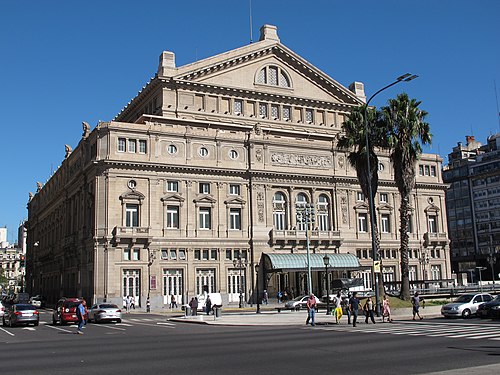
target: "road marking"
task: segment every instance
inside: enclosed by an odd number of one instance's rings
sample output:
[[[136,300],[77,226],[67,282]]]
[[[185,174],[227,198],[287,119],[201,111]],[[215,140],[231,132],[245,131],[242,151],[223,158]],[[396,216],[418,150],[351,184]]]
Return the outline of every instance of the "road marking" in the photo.
[[[8,334],[12,336],[14,336],[16,335],[8,331],[3,328],[0,327],[0,331],[1,330]]]
[[[67,333],[74,333],[74,331],[70,331],[62,328],[56,327],[52,325],[46,325],[46,327],[53,329],[59,330]]]
[[[144,325],[146,326],[157,327],[157,325],[156,324],[146,323],[138,322],[134,322],[134,324]],[[163,325],[162,327],[167,328],[174,329],[176,328],[175,324],[174,326],[170,326],[166,325],[166,326]]]
[[[157,322],[156,324],[160,325],[164,325],[175,326],[175,324],[167,322]]]
[[[23,330],[26,330],[35,331],[35,328],[31,327],[23,327]]]
[[[111,329],[123,331],[126,331],[126,329],[117,327],[110,326],[104,325],[95,325],[97,324],[94,325],[92,326],[106,328]]]
[[[116,325],[121,326],[125,326],[129,327],[133,326],[133,325],[125,323],[116,323]]]

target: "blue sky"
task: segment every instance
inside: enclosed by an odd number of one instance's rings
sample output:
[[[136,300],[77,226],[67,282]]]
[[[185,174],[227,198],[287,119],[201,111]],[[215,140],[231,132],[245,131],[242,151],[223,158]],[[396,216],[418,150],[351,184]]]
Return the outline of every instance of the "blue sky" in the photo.
[[[81,121],[85,120],[94,127],[99,120],[111,120],[156,72],[158,57],[163,50],[175,51],[178,66],[248,44],[250,39],[249,0],[119,1],[32,1],[3,2],[0,17],[0,99],[2,114],[0,118],[1,142],[0,227],[8,226],[8,241],[15,242],[19,223],[27,217],[26,205],[29,191],[36,191],[36,181],[45,182],[65,157],[64,144],[76,146],[81,136]],[[347,85],[354,81],[363,81],[368,96],[407,71],[421,77],[407,84],[399,84],[376,97],[372,104],[379,106],[402,91],[422,101],[421,107],[429,112],[428,120],[434,135],[432,148],[427,150],[445,156],[470,133],[484,144],[488,135],[500,132],[494,81],[500,94],[500,1],[423,0],[419,1],[390,0],[368,1],[320,0],[316,1],[290,0],[252,0],[253,40],[258,40],[260,26],[267,23],[277,26],[281,42],[342,84]]]

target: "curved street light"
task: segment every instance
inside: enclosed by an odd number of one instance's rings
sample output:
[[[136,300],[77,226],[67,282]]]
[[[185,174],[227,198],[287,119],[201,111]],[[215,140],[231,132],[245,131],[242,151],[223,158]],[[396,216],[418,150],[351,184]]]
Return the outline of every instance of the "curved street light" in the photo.
[[[369,126],[367,118],[367,112],[368,106],[372,99],[380,93],[385,90],[401,82],[408,82],[418,77],[419,76],[407,73],[397,78],[394,82],[393,82],[374,93],[368,100],[364,108],[365,141],[366,147],[367,168],[369,196],[368,197],[370,216],[370,224],[372,248],[372,282],[375,290],[376,308],[377,316],[380,316],[380,298],[378,288],[378,281],[375,276],[375,263],[378,259],[376,248],[376,240],[374,235],[375,219],[375,211],[373,195],[372,191],[373,191],[371,183],[372,179],[372,172],[370,167],[369,138],[368,132]]]

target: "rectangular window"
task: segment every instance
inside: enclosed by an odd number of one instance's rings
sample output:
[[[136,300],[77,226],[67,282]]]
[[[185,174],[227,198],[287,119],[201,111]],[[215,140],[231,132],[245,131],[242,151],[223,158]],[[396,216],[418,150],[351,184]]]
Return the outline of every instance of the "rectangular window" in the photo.
[[[316,216],[318,216],[318,227],[319,231],[328,231],[329,222],[328,219],[328,214],[326,213],[320,213]]]
[[[424,169],[425,176],[429,176],[430,174],[430,169],[428,165],[426,165],[425,164]]]
[[[124,138],[118,138],[118,152],[125,152],[126,150],[126,139]]]
[[[232,250],[230,249],[226,249],[226,260],[232,260]]]
[[[178,181],[167,181],[167,192],[179,192],[179,185]]]
[[[285,228],[285,212],[281,211],[275,211],[273,214],[274,222],[274,226],[276,230],[283,231]]]
[[[271,105],[271,118],[274,119],[279,119],[279,107],[276,105]]]
[[[210,252],[210,259],[213,260],[217,260],[217,249],[211,249]]]
[[[229,228],[232,230],[241,230],[241,209],[239,208],[231,208],[230,211],[230,224]]]
[[[182,248],[180,249],[179,250],[179,259],[182,260],[186,260],[186,249]]]
[[[429,215],[428,218],[428,227],[429,233],[438,233],[437,226],[437,217],[434,215]]]
[[[283,109],[283,114],[282,119],[285,121],[290,121],[291,119],[291,108],[288,106],[284,106]]]
[[[164,248],[162,249],[161,250],[161,259],[168,259],[168,250]]]
[[[311,109],[306,109],[305,112],[305,119],[306,123],[313,123],[314,120],[313,115],[313,110]]]
[[[422,176],[424,175],[424,167],[423,165],[419,165],[419,175]]]
[[[167,206],[167,228],[172,229],[179,229],[179,207],[177,206]]]
[[[204,260],[208,260],[209,258],[209,249],[203,249],[202,254],[202,259]]]
[[[136,153],[136,145],[137,147],[136,140],[134,139],[129,139],[128,142],[128,152],[132,153]]]
[[[139,225],[138,220],[139,222],[139,218],[138,216],[139,212],[139,208],[138,204],[126,204],[126,221],[125,226],[128,227],[138,227]]]
[[[176,260],[177,258],[177,250],[175,249],[170,249],[170,259],[172,260]]]
[[[358,214],[358,231],[364,233],[368,232],[367,231],[367,214],[365,213],[362,213]]]
[[[241,100],[235,100],[234,103],[234,113],[235,115],[239,115],[242,114],[243,105],[243,101]]]
[[[265,118],[269,117],[268,116],[267,111],[267,104],[263,103],[259,103],[259,113],[260,117]]]
[[[240,195],[240,185],[232,184],[230,184],[229,187],[229,194],[232,195]]]
[[[124,249],[123,254],[123,260],[128,261],[132,260],[131,259],[131,249]]]
[[[202,182],[204,183],[199,183],[199,193],[202,194],[210,194],[210,184],[208,183]]]
[[[433,177],[437,176],[436,175],[436,168],[435,166],[431,166],[430,169],[430,175]]]
[[[139,140],[139,153],[145,154],[147,151],[147,141],[145,140]]]
[[[388,214],[382,214],[381,217],[381,232],[384,233],[390,233],[390,215]]]
[[[195,260],[201,260],[201,250],[199,249],[195,249],[194,252],[194,256]]]
[[[211,208],[205,207],[200,207],[199,210],[199,229],[203,229],[206,230],[211,229]]]
[[[133,256],[132,260],[136,261],[140,260],[140,249],[138,248],[134,248],[133,251],[132,257]]]
[[[380,202],[383,203],[388,203],[388,194],[386,193],[380,193]]]
[[[364,201],[365,199],[364,194],[361,192],[357,192],[357,201]]]

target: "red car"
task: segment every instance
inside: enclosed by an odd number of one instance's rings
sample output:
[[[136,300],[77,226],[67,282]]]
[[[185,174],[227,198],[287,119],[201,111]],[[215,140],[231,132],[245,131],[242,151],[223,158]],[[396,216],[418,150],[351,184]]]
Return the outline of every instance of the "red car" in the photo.
[[[58,322],[60,325],[64,325],[68,323],[74,323],[78,322],[76,311],[78,305],[85,299],[79,298],[63,298],[58,301],[54,310],[52,320],[55,326]],[[88,320],[88,315],[87,310],[85,314],[85,319]]]

